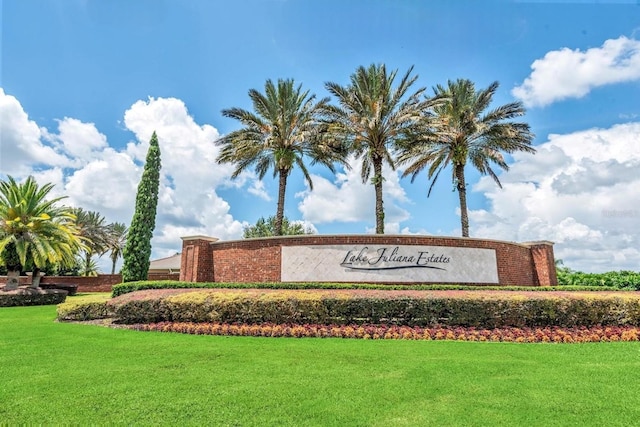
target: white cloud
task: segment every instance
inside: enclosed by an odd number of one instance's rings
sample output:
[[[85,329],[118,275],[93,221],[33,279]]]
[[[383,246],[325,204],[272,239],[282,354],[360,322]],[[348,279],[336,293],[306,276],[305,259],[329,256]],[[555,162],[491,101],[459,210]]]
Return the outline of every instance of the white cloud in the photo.
[[[537,155],[517,154],[509,172],[500,177],[504,187],[501,191],[488,177],[483,177],[474,187],[474,191],[483,191],[490,202],[490,209],[470,211],[473,236],[519,241],[548,240],[556,242],[555,252],[557,258],[562,258],[569,267],[585,271],[605,271],[621,269],[637,269],[640,264],[640,207],[640,123],[629,123],[614,126],[608,129],[594,129],[563,135],[550,135],[549,141],[539,146]]]
[[[63,120],[58,120],[58,134],[51,134],[43,128],[43,136],[69,157],[74,159],[73,167],[78,167],[91,160],[99,157],[99,153],[108,146],[106,136],[99,132],[93,123],[84,123],[77,119],[65,117]]]
[[[41,141],[42,134],[37,124],[29,118],[19,102],[15,97],[5,94],[4,90],[0,87],[0,170],[3,174],[12,175],[23,175],[30,172],[34,166],[42,165],[55,166],[66,166],[71,161],[51,146],[43,145]]]
[[[109,148],[98,154],[99,158],[88,162],[82,167],[75,170],[66,177],[64,188],[64,193],[68,195],[73,204],[88,210],[95,210],[100,212],[108,218],[117,217],[119,222],[128,223],[133,212],[136,188],[141,175],[141,168],[135,165],[132,159],[126,154]]]
[[[252,194],[266,201],[271,201],[271,197],[269,195],[266,191],[265,186],[263,181],[257,179],[253,179],[251,186],[246,190],[251,194]]]
[[[179,234],[186,235],[203,234],[225,239],[238,238],[242,231],[242,224],[231,217],[228,203],[216,194],[216,188],[226,185],[232,172],[232,165],[218,165],[215,161],[219,150],[213,142],[220,137],[218,132],[213,126],[197,124],[189,114],[183,101],[173,98],[151,98],[146,101],[137,101],[125,114],[124,125],[135,134],[139,143],[129,143],[126,151],[137,160],[145,159],[149,140],[153,131],[157,133],[161,153],[162,177],[158,208],[158,225],[154,243],[180,245]]]
[[[232,166],[215,163],[219,148],[213,143],[220,135],[212,125],[196,123],[181,100],[173,98],[152,98],[134,103],[124,114],[124,126],[137,137],[120,151],[109,146],[106,136],[100,133],[94,124],[67,117],[58,121],[58,132],[51,132],[30,120],[17,99],[6,94],[0,89],[1,174],[15,174],[17,180],[33,174],[40,184],[49,183],[56,184],[52,196],[67,196],[63,203],[100,212],[110,222],[130,223],[133,212],[137,187],[142,171],[152,132],[157,132],[161,154],[162,171],[155,232],[152,244],[154,258],[173,254],[181,249],[181,237],[187,235],[207,235],[225,239],[239,238],[242,233],[242,223],[231,217],[229,203],[216,194],[216,188],[232,185],[238,187],[248,186],[249,192],[263,198],[268,197],[262,185],[251,173],[243,174],[237,182],[230,182]],[[103,271],[110,270],[110,261],[105,257],[99,262]]]
[[[314,184],[313,192],[308,189],[298,193],[294,197],[303,199],[298,206],[303,215],[304,219],[317,224],[335,222],[355,222],[366,221],[375,224],[375,198],[374,187],[368,182],[363,184],[360,173],[361,164],[359,159],[351,158],[348,162],[351,168],[342,173],[337,173],[333,183],[320,176],[313,175],[312,180]],[[388,233],[399,232],[399,223],[409,218],[409,213],[398,205],[398,203],[407,202],[406,194],[400,183],[398,171],[393,171],[386,165],[382,168],[385,179],[383,186],[383,197],[385,212],[385,228]]]
[[[602,46],[589,49],[585,51],[563,48],[559,50],[549,52],[541,59],[535,60],[531,66],[532,72],[521,85],[514,88],[512,94],[523,101],[528,106],[544,106],[559,100],[570,98],[581,98],[597,87],[610,84],[640,80],[640,41],[622,36],[618,38],[606,40]]]

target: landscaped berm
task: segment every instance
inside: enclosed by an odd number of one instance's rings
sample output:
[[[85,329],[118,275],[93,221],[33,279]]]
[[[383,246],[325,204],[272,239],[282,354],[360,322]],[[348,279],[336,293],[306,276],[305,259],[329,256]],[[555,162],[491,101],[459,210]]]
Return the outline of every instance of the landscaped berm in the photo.
[[[90,424],[300,426],[581,425],[634,425],[640,416],[638,406],[627,404],[640,398],[640,361],[637,357],[640,335],[640,293],[611,287],[541,286],[533,248],[553,265],[552,246],[546,242],[526,245],[455,238],[449,248],[419,239],[412,243],[391,236],[343,237],[356,240],[348,243],[329,236],[245,240],[241,242],[220,242],[205,238],[186,238],[180,275],[203,271],[216,281],[144,281],[116,284],[111,293],[86,293],[71,297],[57,306],[1,308],[0,334],[0,362],[3,369],[2,393],[23,397],[0,407],[0,419],[9,424]],[[531,261],[528,286],[511,286],[504,282],[518,258]],[[423,277],[441,277],[455,267],[465,271],[454,277],[461,283],[430,283]],[[262,267],[280,279],[254,281]],[[619,281],[619,288],[640,287],[638,274],[629,276],[633,283]],[[211,270],[184,267],[188,259],[197,259],[199,266],[209,265]],[[219,282],[220,277],[234,277],[234,281]]]
[[[181,281],[123,283],[115,286],[110,300],[76,300],[58,306],[58,319],[62,321],[99,321],[144,330],[174,331],[201,334],[314,337],[440,339],[534,342],[577,342],[619,340],[636,341],[640,322],[640,295],[636,292],[555,286],[557,278],[551,242],[520,244],[490,240],[415,236],[321,236],[307,235],[224,242],[201,236],[183,238]]]

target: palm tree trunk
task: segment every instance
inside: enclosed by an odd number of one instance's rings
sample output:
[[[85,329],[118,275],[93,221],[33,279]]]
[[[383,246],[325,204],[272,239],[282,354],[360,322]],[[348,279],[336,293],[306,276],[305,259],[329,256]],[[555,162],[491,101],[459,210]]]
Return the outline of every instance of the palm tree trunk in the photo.
[[[464,165],[458,164],[454,166],[455,168],[455,173],[457,184],[457,189],[459,196],[461,216],[462,237],[469,237],[469,226],[467,206],[466,193],[466,185],[464,173]]]
[[[374,176],[373,180],[375,191],[376,205],[375,203],[376,226],[376,234],[384,234],[384,222],[383,193],[382,159],[377,157],[373,157],[372,161],[374,168]]]
[[[8,291],[18,289],[20,282],[20,270],[12,267],[8,267],[7,280],[5,285],[4,290]]]
[[[41,278],[40,275],[40,270],[39,268],[34,266],[32,270],[31,283],[31,288],[39,288]]]
[[[279,189],[278,196],[277,211],[275,225],[275,236],[282,236],[282,231],[284,212],[285,195],[288,173],[287,169],[279,169]]]
[[[116,265],[117,261],[117,258],[112,258],[112,268],[111,273],[112,275],[115,274]]]
[[[91,261],[92,253],[88,252],[85,252],[85,261],[84,272],[84,276],[89,276],[89,272],[91,268]]]

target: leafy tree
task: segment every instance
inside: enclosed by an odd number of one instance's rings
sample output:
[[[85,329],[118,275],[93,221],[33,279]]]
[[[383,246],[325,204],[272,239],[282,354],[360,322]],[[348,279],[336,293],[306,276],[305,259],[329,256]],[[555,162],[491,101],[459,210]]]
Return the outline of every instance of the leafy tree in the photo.
[[[258,219],[255,225],[251,226],[245,226],[243,230],[243,238],[253,238],[277,236],[276,231],[276,216],[271,216],[266,219],[262,217]],[[309,227],[305,227],[301,222],[290,222],[287,217],[284,217],[282,223],[282,233],[279,235],[295,235],[314,234],[315,232]]]
[[[75,217],[71,208],[56,204],[65,197],[46,199],[54,184],[38,185],[33,177],[28,177],[24,183],[17,183],[10,175],[6,181],[0,181],[0,264],[5,265],[10,272],[20,271],[23,266],[33,265],[33,278],[38,277],[39,270],[50,263],[70,266],[74,264],[75,256],[83,247],[76,228]]]
[[[461,215],[462,237],[469,237],[469,228],[466,195],[465,166],[469,163],[483,175],[489,175],[501,187],[500,182],[491,165],[496,165],[505,171],[509,169],[501,152],[512,153],[518,151],[534,153],[535,149],[531,145],[533,136],[527,123],[509,121],[526,113],[521,102],[514,102],[486,111],[498,87],[498,82],[492,83],[488,88],[476,91],[474,85],[470,80],[459,79],[455,81],[449,81],[447,88],[439,85],[434,89],[434,94],[443,101],[432,109],[436,118],[430,123],[431,128],[423,133],[420,141],[404,145],[398,156],[398,163],[410,163],[403,176],[412,175],[412,182],[423,169],[428,169],[428,178],[432,181],[428,191],[428,196],[441,172],[448,166],[452,166],[452,180],[459,196]]]
[[[417,75],[411,78],[412,66],[394,88],[394,82],[398,70],[388,73],[384,64],[377,65],[373,64],[367,68],[360,66],[350,78],[350,85],[344,86],[330,82],[324,84],[330,93],[336,97],[339,105],[326,107],[326,114],[329,126],[327,130],[331,140],[347,144],[349,152],[362,160],[361,175],[364,184],[374,172],[371,181],[375,190],[375,200],[376,233],[384,234],[383,181],[383,163],[387,163],[394,170],[395,164],[391,152],[399,140],[414,138],[415,132],[412,132],[423,118],[423,113],[429,101],[420,99],[426,88],[420,88],[409,94],[410,89],[417,79]]]
[[[221,111],[224,116],[238,120],[244,127],[221,138],[216,142],[222,149],[217,159],[217,163],[231,163],[237,166],[231,177],[235,178],[249,168],[254,167],[259,179],[263,178],[269,169],[273,169],[273,175],[279,179],[277,210],[275,218],[275,235],[282,235],[283,231],[284,205],[287,180],[295,166],[299,167],[311,190],[313,185],[308,169],[304,162],[305,157],[310,159],[312,165],[318,163],[325,165],[334,173],[334,162],[344,162],[344,155],[340,150],[324,143],[321,137],[320,114],[328,99],[323,99],[314,104],[315,95],[310,95],[308,91],[302,91],[301,85],[296,87],[292,79],[283,80],[279,79],[276,86],[270,79],[266,81],[264,94],[254,89],[249,90],[249,96],[252,102],[254,113],[237,107]]]
[[[122,255],[124,248],[126,244],[128,229],[124,223],[120,223],[116,222],[109,225],[109,238],[108,249],[110,252],[110,257],[112,261],[112,265],[111,274],[115,274],[116,264],[118,260]]]
[[[110,242],[109,225],[106,224],[105,219],[100,213],[93,211],[87,211],[81,208],[75,208],[73,211],[76,217],[76,224],[79,234],[84,242],[83,256],[81,257],[80,270],[82,276],[95,276],[98,272],[98,268],[93,256],[96,255],[101,256],[108,251]]]
[[[151,138],[144,168],[137,192],[135,210],[123,252],[124,264],[122,268],[122,278],[123,282],[147,280],[151,253],[151,242],[155,225],[159,186],[161,164],[159,147],[156,133],[154,132]]]

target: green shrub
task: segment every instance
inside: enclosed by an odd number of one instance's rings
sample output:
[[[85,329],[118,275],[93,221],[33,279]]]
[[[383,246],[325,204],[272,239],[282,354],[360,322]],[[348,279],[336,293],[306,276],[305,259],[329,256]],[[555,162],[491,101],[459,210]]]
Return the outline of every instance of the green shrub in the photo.
[[[96,296],[91,295],[89,296],[78,297],[64,303],[58,305],[57,310],[57,319],[64,321],[83,321],[109,318],[113,316],[113,312],[108,304],[108,297],[100,295]]]
[[[299,283],[266,282],[250,283],[217,283],[195,282],[165,281],[139,281],[118,284],[113,286],[112,291],[113,297],[140,290],[159,289],[279,289],[325,289],[402,290],[471,290],[552,291],[558,290],[585,291],[619,290],[614,287],[592,286],[571,286],[543,287],[490,286],[481,286],[437,284],[421,284],[415,285],[397,284],[393,285],[383,284],[341,283],[319,283],[315,282]]]
[[[566,268],[557,268],[558,286],[577,286],[604,287],[629,290],[640,290],[640,273],[632,271],[624,271],[600,273],[587,273],[576,271]]]
[[[513,293],[453,292],[443,295],[417,292],[410,295],[385,293],[302,291],[268,291],[251,290],[231,292],[204,290],[156,298],[151,293],[143,296],[117,299],[111,302],[116,320],[122,323],[197,322],[302,324],[306,323],[343,325],[350,324],[383,324],[417,326],[441,325],[490,328],[509,327],[543,327],[550,326],[573,327],[600,325],[640,325],[640,297],[634,293],[561,295],[550,297],[536,293]]]
[[[57,289],[53,290],[42,290],[40,289],[22,288],[14,291],[4,292],[0,291],[0,307],[22,306],[45,305],[54,305],[64,302],[67,296],[67,291]]]
[[[207,288],[214,287],[210,285],[219,285],[214,283],[185,282],[173,281],[136,281],[117,284],[112,287],[112,297],[116,297],[128,293],[141,290],[156,289],[175,289],[198,288]]]

